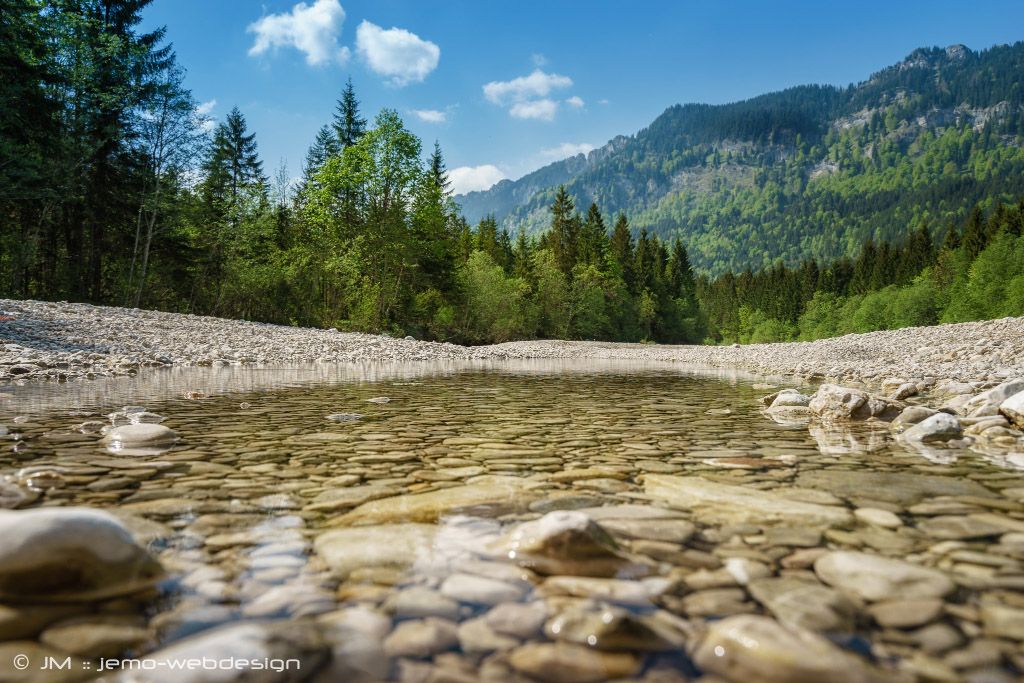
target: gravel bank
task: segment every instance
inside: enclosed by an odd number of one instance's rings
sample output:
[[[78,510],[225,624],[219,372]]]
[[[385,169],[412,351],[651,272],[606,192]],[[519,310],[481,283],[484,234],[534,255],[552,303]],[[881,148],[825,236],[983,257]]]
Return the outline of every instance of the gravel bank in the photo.
[[[877,386],[894,378],[991,383],[1024,375],[1024,318],[1018,318],[878,332],[803,343],[766,344],[726,347],[692,346],[664,346],[594,342],[532,341],[475,347],[315,329],[298,328],[198,316],[78,304],[0,300],[0,380],[62,380],[131,374],[146,366],[234,364],[294,365],[298,363],[526,358],[662,360],[717,367],[736,368],[752,372]]]

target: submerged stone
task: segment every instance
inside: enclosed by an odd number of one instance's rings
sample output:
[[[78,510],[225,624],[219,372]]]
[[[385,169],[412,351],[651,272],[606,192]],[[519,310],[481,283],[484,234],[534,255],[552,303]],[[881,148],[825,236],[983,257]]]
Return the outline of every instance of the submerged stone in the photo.
[[[602,652],[588,647],[570,643],[557,642],[553,643],[530,643],[511,652],[508,661],[515,670],[546,683],[591,683],[630,676],[638,672],[641,662],[635,654]]]
[[[462,512],[486,516],[495,516],[517,511],[524,511],[538,497],[529,491],[536,483],[520,477],[488,476],[479,478],[470,484],[417,494],[406,494],[367,502],[335,520],[335,524],[349,526],[403,522],[435,522],[444,515]]]
[[[545,575],[560,574],[605,577],[637,571],[636,565],[622,553],[613,538],[597,523],[580,511],[558,511],[549,513],[537,520],[519,525],[490,547],[496,555]]]
[[[102,511],[76,507],[63,508],[43,508],[19,511],[0,511],[0,600],[16,603],[27,602],[81,602],[129,594],[151,587],[161,575],[160,565],[134,539],[126,527],[115,516]]]
[[[108,449],[113,452],[134,449],[158,449],[171,447],[177,439],[177,434],[169,428],[160,424],[150,423],[139,423],[137,424],[128,424],[114,428],[107,433],[103,439]]]
[[[716,674],[734,683],[823,683],[880,683],[889,679],[874,670],[864,661],[840,648],[824,637],[805,629],[784,625],[767,617],[752,615],[737,615],[715,622],[694,654],[694,661],[704,671]]]
[[[955,585],[943,572],[904,561],[861,552],[847,551],[833,551],[819,558],[814,565],[815,572],[824,582],[841,590],[847,591],[869,602],[897,599],[940,598],[954,591]]]
[[[666,502],[675,507],[692,511],[695,517],[700,521],[723,524],[749,523],[770,525],[780,523],[796,523],[810,527],[820,526],[827,527],[850,524],[851,514],[844,508],[794,501],[773,492],[714,482],[700,477],[690,477],[647,474],[644,478],[645,493],[653,499]]]
[[[428,561],[434,554],[434,541],[439,528],[430,524],[396,524],[371,527],[359,527],[326,531],[316,538],[314,545],[317,554],[335,571],[344,576],[356,569],[364,567],[408,567],[418,561]]]

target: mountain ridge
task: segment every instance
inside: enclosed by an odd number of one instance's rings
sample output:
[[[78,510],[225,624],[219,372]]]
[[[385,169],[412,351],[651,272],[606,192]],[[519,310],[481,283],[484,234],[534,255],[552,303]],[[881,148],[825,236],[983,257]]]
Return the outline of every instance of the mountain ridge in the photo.
[[[493,214],[508,231],[541,232],[548,221],[547,209],[558,186],[564,184],[582,210],[595,201],[607,216],[624,211],[635,230],[646,229],[665,237],[680,236],[693,253],[695,266],[707,272],[765,266],[778,259],[792,263],[804,257],[827,258],[853,253],[866,238],[898,239],[922,219],[934,224],[939,233],[961,218],[969,207],[943,205],[942,198],[970,204],[994,193],[1008,200],[1024,186],[1009,175],[1024,171],[1019,153],[1024,125],[1024,99],[1019,74],[1024,72],[1024,41],[975,52],[962,45],[914,49],[905,59],[848,86],[801,85],[726,104],[674,104],[635,134],[617,136],[596,150],[547,165],[519,179],[456,198],[470,222]],[[785,215],[819,212],[858,193],[868,196],[870,204],[839,220],[787,221]],[[967,134],[966,150],[953,149],[949,133]],[[752,247],[731,249],[721,243],[752,238]],[[929,165],[938,154],[942,168],[917,169],[926,156]],[[995,166],[995,172],[980,172],[978,164]],[[906,179],[900,166],[908,163],[912,167]],[[934,197],[919,196],[929,186]]]

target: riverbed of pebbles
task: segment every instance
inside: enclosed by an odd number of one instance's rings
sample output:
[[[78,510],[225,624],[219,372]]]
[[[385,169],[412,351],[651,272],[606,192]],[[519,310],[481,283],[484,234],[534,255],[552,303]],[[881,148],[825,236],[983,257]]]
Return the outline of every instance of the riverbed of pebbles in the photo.
[[[870,683],[1014,683],[1024,669],[1024,474],[968,451],[966,438],[937,423],[923,428],[935,415],[913,402],[834,385],[795,389],[719,382],[653,369],[629,375],[504,376],[493,372],[171,400],[98,413],[54,413],[3,419],[17,445],[0,453],[0,508],[0,561],[0,680],[88,680],[103,657],[137,656],[151,669],[111,673],[103,680],[163,682],[170,663],[205,657],[297,661],[302,670],[267,672],[266,681],[569,683],[612,680],[634,683]],[[74,673],[5,678],[19,653],[33,660],[73,657]],[[964,409],[1002,408],[1018,385],[1008,383],[974,394]],[[174,681],[211,681],[204,671],[178,671]],[[242,672],[215,680],[253,680]]]
[[[998,382],[1024,375],[1024,317],[870,333],[809,342],[716,347],[552,341],[526,341],[479,347],[467,347],[383,336],[264,324],[199,316],[80,304],[0,300],[0,380],[64,380],[133,374],[148,366],[259,364],[269,366],[291,366],[295,364],[476,359],[576,359],[665,360],[704,366],[736,368],[761,374],[794,376],[814,380],[860,384],[876,388],[892,378],[916,378],[925,382]]]

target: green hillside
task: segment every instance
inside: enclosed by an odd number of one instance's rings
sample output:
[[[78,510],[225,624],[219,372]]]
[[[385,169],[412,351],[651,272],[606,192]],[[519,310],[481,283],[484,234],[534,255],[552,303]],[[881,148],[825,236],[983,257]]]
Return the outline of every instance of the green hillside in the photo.
[[[589,155],[558,162],[514,182],[503,182],[490,190],[457,198],[471,223],[490,213],[511,231],[542,232],[549,224],[548,210],[561,183],[582,207],[594,202],[610,214],[625,213],[634,229],[646,228],[664,238],[680,237],[689,249],[695,267],[710,274],[767,266],[780,258],[793,265],[803,258],[827,259],[855,255],[867,239],[899,241],[924,219],[940,239],[949,225],[961,222],[974,203],[1010,200],[1024,193],[1024,98],[1019,74],[1024,73],[1024,42],[975,52],[961,46],[916,50],[903,61],[851,87],[802,86],[727,105],[675,105],[634,136],[615,140]]]

